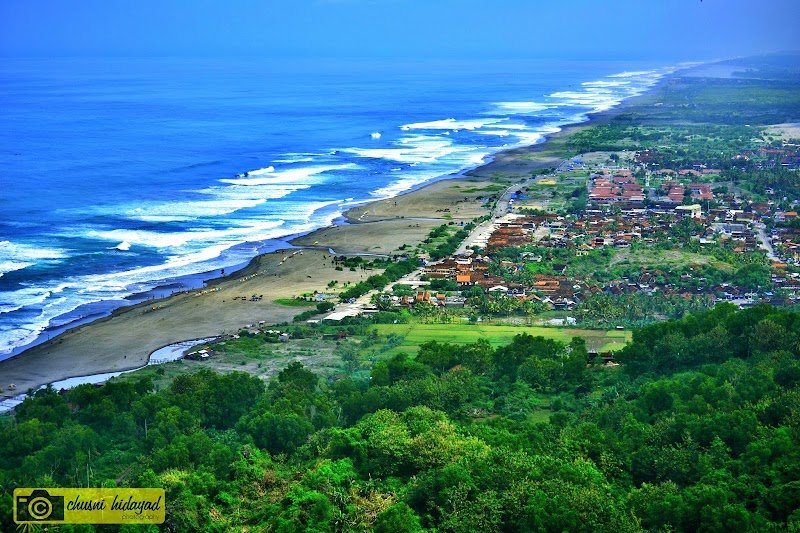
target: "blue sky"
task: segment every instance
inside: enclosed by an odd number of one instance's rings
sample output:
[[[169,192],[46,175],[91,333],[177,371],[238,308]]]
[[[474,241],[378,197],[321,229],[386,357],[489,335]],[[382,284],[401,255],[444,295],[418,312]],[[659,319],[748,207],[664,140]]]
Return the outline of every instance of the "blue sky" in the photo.
[[[549,0],[301,0],[1,0],[0,5],[0,56],[215,56],[252,55],[274,57],[359,57],[412,59],[435,58],[517,58],[656,59],[679,60],[708,59],[800,48],[800,0]]]

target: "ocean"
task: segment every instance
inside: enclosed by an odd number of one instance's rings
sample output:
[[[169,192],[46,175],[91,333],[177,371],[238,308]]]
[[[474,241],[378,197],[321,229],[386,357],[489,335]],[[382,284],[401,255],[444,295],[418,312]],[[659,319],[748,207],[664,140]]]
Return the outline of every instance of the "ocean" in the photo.
[[[680,66],[605,62],[451,62],[283,61],[256,59],[212,60],[114,58],[110,59],[1,59],[0,66],[0,361],[75,325],[107,314],[117,307],[202,284],[203,280],[246,263],[253,256],[285,245],[281,238],[329,225],[352,205],[400,194],[421,184],[480,165],[499,150],[536,143],[565,124],[586,120],[587,113],[610,109],[627,98],[640,94]]]

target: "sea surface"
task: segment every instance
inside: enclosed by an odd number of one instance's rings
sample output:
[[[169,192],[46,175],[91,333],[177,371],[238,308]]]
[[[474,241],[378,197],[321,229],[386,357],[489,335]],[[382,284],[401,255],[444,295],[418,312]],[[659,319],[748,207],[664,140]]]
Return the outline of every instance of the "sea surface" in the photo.
[[[587,113],[606,110],[646,90],[680,65],[558,61],[452,63],[310,62],[255,60],[116,59],[0,59],[0,361],[77,324],[102,316],[120,306],[202,284],[202,280],[244,264],[255,255],[278,247],[281,238],[331,224],[343,211],[358,203],[393,196],[426,182],[483,164],[498,150],[536,143],[565,124],[586,120]]]

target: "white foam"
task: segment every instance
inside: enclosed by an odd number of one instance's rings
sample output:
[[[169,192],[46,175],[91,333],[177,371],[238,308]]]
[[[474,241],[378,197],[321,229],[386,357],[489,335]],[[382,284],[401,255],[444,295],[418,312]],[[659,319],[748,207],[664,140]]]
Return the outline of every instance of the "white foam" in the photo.
[[[126,242],[159,249],[182,246],[192,240],[206,239],[210,236],[209,232],[203,232],[201,231],[191,232],[162,233],[143,230],[132,230],[118,229],[105,231],[92,230],[88,231],[86,235],[91,238],[118,242],[122,240]]]
[[[123,241],[115,247],[114,248],[121,251],[126,251],[130,250],[131,246],[130,242],[124,241]]]
[[[37,323],[22,325],[15,325],[10,328],[0,325],[0,355],[9,354],[17,346],[22,346],[34,341],[44,328],[48,324],[46,323]]]
[[[401,139],[392,144],[397,148],[366,149],[360,148],[349,148],[341,151],[354,154],[359,157],[389,160],[413,165],[418,164],[429,164],[436,163],[444,159],[486,148],[484,147],[457,145],[450,139],[442,136],[418,135],[413,135]]]
[[[143,246],[161,249],[181,247],[192,241],[202,241],[211,243],[232,239],[238,241],[256,232],[281,226],[282,221],[261,221],[254,225],[228,227],[224,229],[211,229],[166,233],[143,230],[133,230],[121,229],[105,231],[90,230],[85,234],[92,238],[114,241],[123,241]]]
[[[308,162],[312,162],[314,161],[313,157],[308,157],[302,156],[300,157],[291,157],[273,160],[273,162],[281,164],[290,164]]]
[[[36,305],[45,302],[51,293],[47,288],[33,287],[27,287],[15,290],[0,292],[0,313],[8,313],[20,309],[24,307]]]
[[[354,164],[314,166],[283,170],[277,172],[273,169],[272,171],[259,174],[251,171],[250,176],[264,176],[252,178],[251,177],[230,179],[220,179],[219,181],[223,183],[242,186],[254,186],[284,184],[305,184],[309,178],[326,172],[356,168]]]
[[[591,104],[600,101],[604,101],[609,98],[607,93],[599,93],[587,90],[582,92],[574,91],[562,91],[553,93],[548,97],[566,101],[569,103],[584,104]]]
[[[434,178],[439,176],[440,174],[436,172],[429,172],[425,173],[412,173],[404,174],[403,178],[386,186],[375,190],[370,193],[373,197],[377,199],[394,197]]]
[[[621,78],[640,77],[652,75],[657,74],[657,70],[646,70],[644,71],[627,71],[607,76],[610,78]]]
[[[0,278],[4,274],[10,272],[23,269],[34,265],[35,263],[30,262],[7,260],[0,260]]]
[[[205,246],[195,251],[171,255],[161,264],[104,274],[76,276],[65,283],[42,288],[28,288],[0,293],[0,312],[9,312],[27,307],[33,309],[39,308],[39,316],[22,324],[0,324],[0,355],[10,353],[15,347],[31,343],[57,317],[67,314],[86,304],[101,301],[119,301],[127,295],[152,289],[165,280],[204,270],[199,265],[213,261],[233,246],[249,240],[266,239],[286,234],[286,230],[282,230],[283,221],[252,220],[240,227],[218,232],[196,232],[206,238]],[[305,229],[313,229],[318,225],[308,221],[314,210],[338,201],[320,202],[307,206],[307,211],[300,214]],[[150,232],[141,232],[140,238],[144,241],[154,238]],[[190,241],[185,236],[179,235],[177,241]],[[60,297],[51,299],[53,294],[64,292]],[[335,213],[328,217],[332,221]],[[221,238],[219,234],[225,234],[226,238]]]
[[[63,297],[56,298],[56,299],[45,304],[45,305],[42,310],[50,309],[61,306],[63,304],[68,301],[67,297],[61,296]]]
[[[441,120],[409,124],[401,126],[401,130],[406,131],[416,129],[441,130],[473,130],[478,129],[490,124],[493,124],[507,120],[503,118],[492,118],[464,120],[458,120],[451,118]]]
[[[615,95],[603,89],[588,89],[584,92],[570,91],[562,91],[551,94],[550,97],[559,100],[561,106],[583,106],[591,108],[595,112],[609,109],[621,103],[624,98],[624,95]]]
[[[505,129],[492,129],[494,130],[490,130],[475,132],[484,135],[493,135],[503,137],[505,137],[511,134],[509,130]]]
[[[505,114],[517,114],[534,113],[554,108],[554,105],[543,103],[522,101],[520,102],[498,102],[494,103],[496,113]]]
[[[306,232],[330,225],[341,214],[339,209],[327,209],[333,206],[341,207],[349,200],[335,199],[326,201],[308,202],[281,206],[280,210],[275,210],[271,215],[284,220],[285,224],[270,231],[262,232],[260,238],[274,238],[287,235]],[[259,220],[246,220],[241,223],[248,223],[254,226],[263,223]]]
[[[6,240],[0,241],[0,275],[9,272],[23,269],[36,264],[41,261],[55,260],[62,259],[67,257],[66,251],[57,249],[39,247],[32,244],[16,243]]]
[[[381,137],[381,133],[379,132],[374,132],[370,135],[372,139],[380,139]]]
[[[630,85],[630,81],[607,81],[602,80],[598,81],[583,82],[581,85],[588,87],[621,87],[625,86]]]
[[[524,130],[528,129],[528,126],[521,124],[507,123],[499,124],[495,125],[487,126],[487,129],[490,130],[493,128],[497,128],[505,130]],[[481,131],[476,133],[482,133]]]
[[[187,221],[207,217],[212,217],[230,214],[243,209],[254,207],[265,202],[267,198],[232,198],[225,199],[171,202],[149,203],[143,206],[129,207],[122,206],[124,214],[128,219],[152,222]]]
[[[279,184],[272,184],[241,186],[216,186],[196,191],[197,193],[211,196],[221,199],[246,200],[267,200],[282,198],[298,190],[310,188],[311,184]]]
[[[263,168],[254,170],[247,173],[249,175],[257,176],[274,173],[275,169],[274,166],[270,166]],[[244,177],[244,175],[240,175],[240,176]]]

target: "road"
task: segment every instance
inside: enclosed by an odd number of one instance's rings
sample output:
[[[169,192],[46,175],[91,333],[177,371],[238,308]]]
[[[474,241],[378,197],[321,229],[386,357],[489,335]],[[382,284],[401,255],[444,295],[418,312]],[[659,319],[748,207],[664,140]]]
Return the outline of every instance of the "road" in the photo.
[[[511,185],[505,189],[498,199],[496,204],[489,214],[491,218],[477,226],[461,244],[455,252],[455,255],[464,254],[466,250],[473,246],[485,247],[489,237],[503,219],[505,215],[509,213],[507,206],[515,193],[541,179],[552,179],[552,175],[548,176],[539,176],[527,178],[520,182]]]
[[[755,224],[756,230],[755,232],[761,248],[767,252],[767,257],[772,261],[780,261],[780,258],[774,253],[774,249],[772,245],[769,237],[766,232],[766,228],[764,224],[759,223]]]

